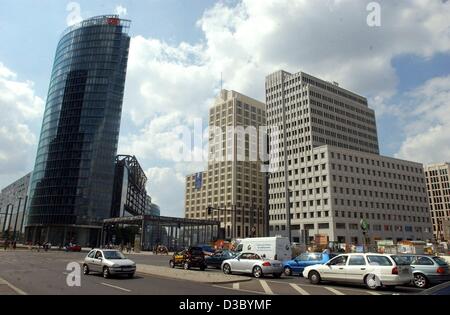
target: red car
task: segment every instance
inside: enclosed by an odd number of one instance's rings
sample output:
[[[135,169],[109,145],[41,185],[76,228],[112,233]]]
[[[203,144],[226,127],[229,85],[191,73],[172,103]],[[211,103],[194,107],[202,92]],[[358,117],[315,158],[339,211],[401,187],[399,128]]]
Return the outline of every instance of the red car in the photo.
[[[80,246],[76,244],[69,244],[65,246],[65,250],[69,252],[81,252],[82,249],[81,246]]]

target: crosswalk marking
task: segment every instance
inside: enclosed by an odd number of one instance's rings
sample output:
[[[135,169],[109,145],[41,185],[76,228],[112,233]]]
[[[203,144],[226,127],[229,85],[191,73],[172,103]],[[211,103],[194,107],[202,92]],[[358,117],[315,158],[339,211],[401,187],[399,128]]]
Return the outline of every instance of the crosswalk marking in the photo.
[[[267,282],[263,280],[259,280],[260,283],[264,290],[266,294],[272,295],[274,294],[270,287],[268,286]]]
[[[323,288],[328,290],[336,295],[346,295],[343,293],[342,292],[330,287],[323,287]]]
[[[368,293],[372,295],[382,295],[380,293],[373,291],[365,291]]]
[[[297,285],[293,283],[290,283],[290,286],[294,289],[299,293],[302,295],[310,295],[309,293]]]
[[[127,289],[117,286],[106,283],[102,283],[104,282],[100,283],[105,286],[106,286],[117,289],[123,291],[127,292],[131,292],[131,290]]]
[[[239,283],[233,283],[233,289],[238,290],[240,289],[240,287]]]

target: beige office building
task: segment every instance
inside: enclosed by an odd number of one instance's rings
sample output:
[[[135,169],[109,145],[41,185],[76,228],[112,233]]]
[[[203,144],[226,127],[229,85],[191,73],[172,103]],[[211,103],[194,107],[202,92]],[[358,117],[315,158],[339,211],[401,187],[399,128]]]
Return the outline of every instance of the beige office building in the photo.
[[[440,164],[436,164],[425,166],[425,171],[429,202],[433,227],[433,232],[436,240],[449,240],[449,234],[447,231],[449,227],[450,215],[450,180],[449,182],[450,167],[450,163],[442,163]]]
[[[432,238],[430,218],[424,172],[422,164],[390,158],[379,155],[377,131],[374,111],[368,107],[367,99],[342,88],[336,83],[327,82],[302,72],[294,74],[280,71],[266,77],[267,122],[270,130],[276,128],[281,131],[282,140],[278,145],[278,159],[271,158],[271,168],[276,170],[269,177],[269,197],[270,235],[290,235],[294,242],[312,241],[316,236],[333,241],[362,245],[364,238],[360,223],[364,219],[369,225],[367,237],[372,244],[377,240],[426,240]],[[287,213],[291,213],[289,226]]]
[[[185,203],[185,218],[219,220],[227,238],[237,238],[264,235],[264,227],[266,223],[265,173],[261,172],[261,163],[259,159],[260,144],[259,137],[259,128],[266,125],[266,119],[265,104],[234,91],[222,90],[209,112],[209,119],[210,133],[208,167],[207,171],[187,176],[186,180]],[[208,207],[212,207],[212,211],[208,212]]]

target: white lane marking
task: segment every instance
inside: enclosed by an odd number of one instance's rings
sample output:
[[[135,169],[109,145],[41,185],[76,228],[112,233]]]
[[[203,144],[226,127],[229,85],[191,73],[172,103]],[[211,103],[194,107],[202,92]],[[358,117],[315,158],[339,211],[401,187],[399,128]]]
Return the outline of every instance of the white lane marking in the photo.
[[[322,287],[328,290],[336,295],[345,295],[344,293],[333,288],[329,287]]]
[[[120,290],[127,292],[131,292],[131,290],[120,287],[105,283],[102,282],[101,284],[105,286],[106,286]]]
[[[257,294],[257,295],[261,295],[264,293],[260,292],[251,290],[241,289],[239,289],[239,291],[250,293]],[[229,287],[218,285],[213,285],[213,287],[229,290],[236,290],[234,289]]]
[[[0,278],[0,284],[5,284],[18,294],[21,295],[27,295],[27,293],[20,289],[15,286],[9,282],[2,278]]]
[[[374,295],[381,295],[383,294],[373,291],[365,291],[369,294]]]
[[[260,283],[264,290],[266,294],[271,295],[273,295],[274,294],[270,287],[268,286],[267,282],[263,280],[259,280]]]
[[[298,284],[290,283],[290,286],[294,289],[299,293],[302,295],[310,295],[310,293],[305,290],[297,285]]]
[[[233,289],[235,290],[239,290],[240,288],[240,284],[238,283],[233,283]]]

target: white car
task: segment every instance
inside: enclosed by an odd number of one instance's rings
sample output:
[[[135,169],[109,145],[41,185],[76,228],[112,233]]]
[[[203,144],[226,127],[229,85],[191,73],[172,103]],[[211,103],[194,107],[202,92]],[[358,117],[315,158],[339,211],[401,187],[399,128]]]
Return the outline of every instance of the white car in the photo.
[[[259,278],[269,274],[276,278],[280,278],[283,272],[282,262],[277,260],[272,260],[263,258],[257,254],[253,253],[246,252],[240,254],[234,258],[226,260],[222,263],[221,268],[224,273],[227,274],[237,273],[252,274],[255,278]]]
[[[112,275],[120,275],[118,274],[126,275],[132,279],[136,271],[136,264],[131,260],[126,258],[120,251],[114,250],[110,250],[92,249],[84,259],[83,268],[83,273],[87,275],[92,272],[97,272],[102,274],[104,278],[108,278]]]
[[[388,255],[372,253],[363,254],[361,253],[354,253],[350,254],[343,254],[336,257],[324,264],[309,266],[304,269],[303,276],[309,279],[312,284],[319,284],[322,280],[326,281],[341,282],[359,284],[364,284],[370,289],[375,290],[383,286],[392,288],[398,285],[406,285],[410,283],[412,279],[412,274],[410,266],[402,265],[397,265],[395,261]]]

